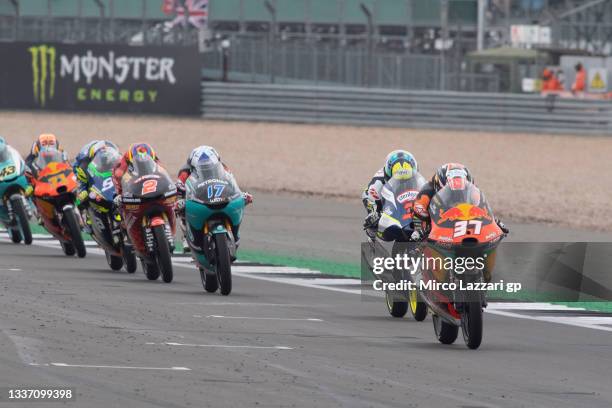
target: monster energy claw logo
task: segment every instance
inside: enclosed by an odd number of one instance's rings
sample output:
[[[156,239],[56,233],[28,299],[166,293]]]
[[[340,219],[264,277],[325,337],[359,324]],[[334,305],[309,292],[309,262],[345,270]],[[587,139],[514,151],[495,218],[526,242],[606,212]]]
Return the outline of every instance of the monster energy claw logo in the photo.
[[[29,47],[28,50],[31,55],[32,79],[33,95],[35,102],[43,108],[46,104],[47,100],[51,100],[54,98],[56,74],[56,51],[55,47],[43,45]]]

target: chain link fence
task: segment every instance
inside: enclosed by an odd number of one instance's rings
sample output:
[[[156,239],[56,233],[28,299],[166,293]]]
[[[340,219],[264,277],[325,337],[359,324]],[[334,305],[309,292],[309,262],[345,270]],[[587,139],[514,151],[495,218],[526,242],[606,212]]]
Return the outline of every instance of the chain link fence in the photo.
[[[422,90],[452,90],[490,92],[497,92],[499,88],[499,77],[494,74],[474,74],[461,72],[461,62],[452,56],[445,57],[438,55],[412,54],[376,49],[366,46],[344,46],[337,42],[324,42],[284,41],[267,38],[253,38],[233,37],[218,42],[218,47],[204,54],[203,60],[205,77],[212,79],[224,78],[229,81],[286,84],[315,84]]]

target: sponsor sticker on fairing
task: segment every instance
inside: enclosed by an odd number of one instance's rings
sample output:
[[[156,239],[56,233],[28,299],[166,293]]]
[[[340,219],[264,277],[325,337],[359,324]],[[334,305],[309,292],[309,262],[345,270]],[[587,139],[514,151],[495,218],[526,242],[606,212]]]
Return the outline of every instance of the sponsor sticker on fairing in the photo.
[[[414,201],[416,198],[419,192],[415,190],[407,190],[397,196],[397,200],[399,203],[403,203],[409,201]]]

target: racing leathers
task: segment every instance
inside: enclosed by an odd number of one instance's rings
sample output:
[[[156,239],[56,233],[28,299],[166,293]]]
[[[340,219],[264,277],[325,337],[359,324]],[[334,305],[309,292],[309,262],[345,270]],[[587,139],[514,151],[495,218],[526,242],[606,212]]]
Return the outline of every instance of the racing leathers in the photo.
[[[431,215],[429,211],[431,201],[437,192],[433,182],[429,180],[421,189],[415,200],[413,207],[415,221],[421,221],[414,224],[423,226],[423,229],[417,229],[413,235],[413,240],[425,240],[427,237],[431,229]],[[483,273],[486,282],[490,282],[491,278],[491,273],[494,268],[495,262],[495,254],[486,258]],[[505,234],[509,233],[509,230],[500,219],[495,218],[496,223],[502,231]]]
[[[362,193],[362,201],[367,213],[364,225],[367,234],[372,238],[375,236],[382,209],[381,191],[387,181],[384,171],[384,168],[380,168],[375,174]]]

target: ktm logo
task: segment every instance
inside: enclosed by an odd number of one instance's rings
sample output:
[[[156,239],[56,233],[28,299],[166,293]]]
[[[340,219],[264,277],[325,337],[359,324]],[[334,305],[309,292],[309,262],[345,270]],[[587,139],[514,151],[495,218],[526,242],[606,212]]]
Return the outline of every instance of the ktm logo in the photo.
[[[55,92],[56,70],[56,50],[54,46],[41,45],[29,47],[28,50],[31,55],[32,82],[33,96],[36,103],[41,107],[45,107],[47,101],[53,99]]]

